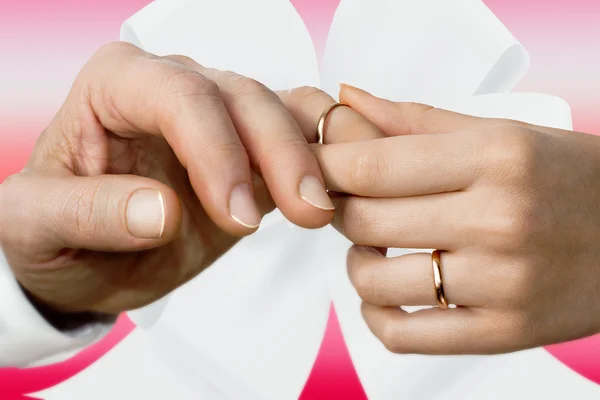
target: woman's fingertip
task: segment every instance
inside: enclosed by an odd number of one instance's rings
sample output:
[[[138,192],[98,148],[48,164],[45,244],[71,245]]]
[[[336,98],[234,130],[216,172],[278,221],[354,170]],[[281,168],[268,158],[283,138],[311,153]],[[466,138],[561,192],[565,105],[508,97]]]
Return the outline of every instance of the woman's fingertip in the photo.
[[[338,85],[340,89],[345,88],[350,89],[354,89],[358,90],[359,89],[355,86],[345,82],[339,82]]]
[[[341,103],[350,105],[356,101],[355,97],[367,94],[367,92],[352,85],[347,83],[339,83],[339,100]]]

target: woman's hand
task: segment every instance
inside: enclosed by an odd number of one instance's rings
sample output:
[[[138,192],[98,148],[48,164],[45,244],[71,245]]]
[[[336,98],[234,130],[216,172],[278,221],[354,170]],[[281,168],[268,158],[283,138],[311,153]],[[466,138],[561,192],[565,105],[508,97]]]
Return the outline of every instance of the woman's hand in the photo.
[[[329,189],[346,194],[337,197],[334,226],[354,243],[348,255],[349,277],[363,301],[362,313],[368,326],[390,351],[398,353],[447,354],[480,354],[503,353],[581,338],[600,332],[600,139],[591,135],[546,128],[507,120],[475,118],[417,104],[390,103],[354,88],[343,87],[340,98],[385,133],[387,138],[359,142],[331,144],[318,149],[318,155]],[[441,249],[441,267],[446,299],[458,307],[445,310],[436,307],[408,313],[398,308],[402,306],[436,306],[431,253],[425,252],[391,258],[385,257],[385,248]]]
[[[182,56],[158,57],[126,43],[115,43],[102,48],[82,70],[62,108],[41,136],[25,169],[6,180],[0,188],[0,242],[19,283],[41,304],[62,312],[96,312],[113,314],[143,306],[163,296],[201,272],[239,240],[257,229],[262,216],[277,206],[290,221],[307,228],[321,227],[332,221],[333,207],[326,192],[318,163],[295,119],[290,115],[277,95],[253,80],[227,72],[208,69]]]

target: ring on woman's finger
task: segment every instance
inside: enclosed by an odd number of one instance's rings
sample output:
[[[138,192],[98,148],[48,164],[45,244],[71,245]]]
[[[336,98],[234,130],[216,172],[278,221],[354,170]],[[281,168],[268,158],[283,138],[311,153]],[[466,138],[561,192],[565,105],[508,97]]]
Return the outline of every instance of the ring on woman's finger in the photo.
[[[446,298],[444,290],[442,273],[441,256],[441,250],[433,250],[431,258],[432,258],[433,276],[434,287],[438,306],[440,309],[444,310],[448,309],[449,304]]]

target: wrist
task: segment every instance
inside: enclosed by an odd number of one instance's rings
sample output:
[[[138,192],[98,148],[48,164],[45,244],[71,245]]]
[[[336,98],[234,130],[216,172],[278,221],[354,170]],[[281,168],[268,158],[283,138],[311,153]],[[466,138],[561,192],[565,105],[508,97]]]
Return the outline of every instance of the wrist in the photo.
[[[60,332],[66,334],[78,332],[91,325],[100,324],[113,324],[116,320],[118,315],[107,314],[96,312],[70,312],[59,310],[38,299],[22,285],[18,283],[26,298],[44,320],[55,329]]]

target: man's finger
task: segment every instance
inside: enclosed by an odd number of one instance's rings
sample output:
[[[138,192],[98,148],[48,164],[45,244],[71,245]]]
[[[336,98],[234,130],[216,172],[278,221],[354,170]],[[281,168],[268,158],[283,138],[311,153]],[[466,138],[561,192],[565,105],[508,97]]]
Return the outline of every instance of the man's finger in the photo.
[[[273,200],[282,213],[293,223],[308,228],[320,228],[331,221],[333,206],[327,194],[321,172],[315,156],[309,147],[296,121],[290,114],[276,94],[259,82],[232,72],[206,68],[186,57],[176,56],[170,58],[195,70],[217,83],[225,104],[241,140],[249,155],[251,164],[262,176]]]
[[[113,252],[146,250],[163,245],[176,237],[181,226],[182,208],[179,199],[173,190],[160,182],[148,178],[131,175],[103,175],[91,177],[47,177],[27,176],[11,181],[3,197],[3,206],[12,211],[2,214],[2,224],[21,227],[8,233],[13,236],[3,239],[14,245],[34,242],[32,246],[23,248],[36,248],[41,258],[51,259],[57,249],[82,249]],[[20,193],[28,193],[23,198]]]
[[[105,129],[125,138],[140,137],[150,134],[164,137],[174,151],[182,165],[187,169],[190,181],[204,208],[213,221],[224,230],[234,235],[245,235],[254,231],[260,223],[260,216],[253,194],[251,171],[248,156],[239,138],[222,99],[218,86],[208,78],[182,64],[156,57],[128,44],[122,43],[106,47],[98,53],[84,69],[69,100],[81,103],[71,109],[77,109],[81,115],[67,116],[82,122],[80,135],[84,137],[83,143],[97,143],[96,137],[105,134]],[[99,149],[82,149],[95,155]]]

